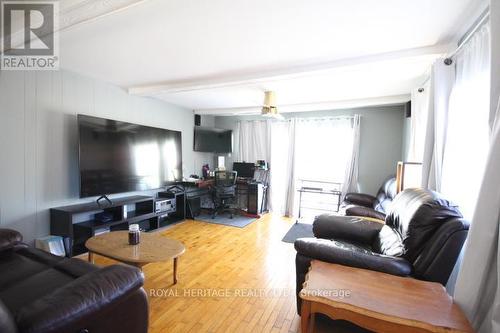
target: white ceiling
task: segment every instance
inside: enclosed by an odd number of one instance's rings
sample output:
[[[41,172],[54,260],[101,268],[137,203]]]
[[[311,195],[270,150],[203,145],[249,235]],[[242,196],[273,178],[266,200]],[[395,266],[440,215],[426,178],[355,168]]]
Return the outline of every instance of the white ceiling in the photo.
[[[487,4],[487,0],[422,0],[418,1],[388,0],[210,0],[119,0],[106,16],[68,26],[60,35],[61,49],[61,67],[104,80],[128,89],[132,93],[155,97],[205,113],[220,113],[218,109],[260,106],[264,90],[276,90],[278,98],[278,105],[307,104],[405,95],[422,81],[431,63],[449,49],[449,43],[455,41]],[[95,0],[91,10],[108,5],[109,1]],[[137,5],[118,10],[116,6],[118,2]]]

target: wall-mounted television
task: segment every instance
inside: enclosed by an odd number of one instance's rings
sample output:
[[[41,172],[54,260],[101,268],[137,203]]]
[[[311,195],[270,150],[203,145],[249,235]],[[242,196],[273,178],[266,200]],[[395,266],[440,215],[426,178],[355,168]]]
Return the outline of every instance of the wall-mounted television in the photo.
[[[202,152],[223,153],[232,153],[232,131],[230,130],[213,128],[207,127],[195,126],[194,135],[194,151]]]
[[[182,137],[181,132],[172,130],[145,126],[119,121],[78,114],[79,145],[80,197],[84,197],[154,189],[164,186],[166,182],[182,180]]]

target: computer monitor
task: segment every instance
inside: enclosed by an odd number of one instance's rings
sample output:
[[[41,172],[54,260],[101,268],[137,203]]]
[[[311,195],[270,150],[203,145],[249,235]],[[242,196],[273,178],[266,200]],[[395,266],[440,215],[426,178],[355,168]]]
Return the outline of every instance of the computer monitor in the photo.
[[[233,171],[237,171],[237,175],[238,177],[247,178],[252,178],[254,177],[255,167],[254,163],[237,162],[233,162]]]

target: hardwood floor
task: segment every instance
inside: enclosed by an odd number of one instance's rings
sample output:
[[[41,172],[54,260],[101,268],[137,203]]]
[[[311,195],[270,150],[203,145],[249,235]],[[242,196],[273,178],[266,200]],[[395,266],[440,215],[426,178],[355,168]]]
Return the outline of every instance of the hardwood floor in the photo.
[[[179,260],[177,285],[172,285],[172,262],[151,264],[144,267],[145,279],[145,289],[149,296],[150,312],[150,333],[169,332],[296,332],[300,330],[300,317],[296,314],[295,295],[295,251],[293,245],[280,241],[294,222],[288,219],[268,214],[243,229],[189,220],[162,231],[163,235],[179,240],[185,244],[186,252]],[[97,264],[106,265],[114,262],[96,255],[95,259]],[[324,321],[318,325],[319,331],[330,331],[329,323]]]

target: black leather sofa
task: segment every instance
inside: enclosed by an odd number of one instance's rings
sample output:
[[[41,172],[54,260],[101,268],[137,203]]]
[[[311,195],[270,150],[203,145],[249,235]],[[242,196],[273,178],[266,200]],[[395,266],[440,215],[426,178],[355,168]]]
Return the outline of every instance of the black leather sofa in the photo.
[[[22,236],[16,231],[8,229],[0,229],[0,333],[49,333],[120,332],[143,333],[148,331],[148,306],[147,297],[143,288],[143,274],[139,269],[124,265],[109,266],[102,269],[81,260],[58,257],[30,247],[22,242]]]
[[[394,201],[384,223],[375,222],[359,217],[321,215],[316,218],[313,225],[313,232],[316,238],[301,238],[295,241],[296,257],[296,277],[297,307],[300,315],[300,299],[298,295],[302,287],[312,259],[377,271],[400,276],[409,276],[419,279],[446,284],[467,236],[469,225],[455,206],[435,192],[421,189],[409,189],[399,194]]]
[[[390,205],[397,194],[396,185],[396,178],[391,176],[384,182],[375,196],[363,193],[355,193],[351,192],[346,194],[340,208],[341,212],[346,216],[362,216],[384,220],[386,213]]]

